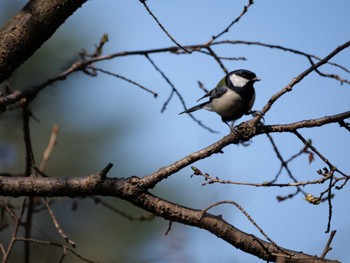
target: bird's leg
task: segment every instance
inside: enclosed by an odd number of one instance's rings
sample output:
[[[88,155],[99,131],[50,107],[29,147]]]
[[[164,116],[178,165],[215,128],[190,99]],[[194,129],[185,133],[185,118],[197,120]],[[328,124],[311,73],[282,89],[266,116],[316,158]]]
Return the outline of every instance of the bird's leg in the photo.
[[[231,131],[237,134],[238,136],[238,132],[235,127],[234,122],[233,120],[229,126]]]
[[[248,146],[250,145],[250,141],[246,142],[242,140],[240,139],[242,139],[241,135],[234,124],[235,121],[231,121],[231,124],[227,123],[229,122],[225,120],[221,120],[230,128],[230,131],[236,135],[237,137],[238,135],[239,140],[237,144],[238,145]]]
[[[230,131],[234,133],[238,136],[239,136],[239,134],[236,128],[235,129],[234,120],[233,122],[232,120],[230,125],[229,122],[225,120],[221,120],[230,128]]]

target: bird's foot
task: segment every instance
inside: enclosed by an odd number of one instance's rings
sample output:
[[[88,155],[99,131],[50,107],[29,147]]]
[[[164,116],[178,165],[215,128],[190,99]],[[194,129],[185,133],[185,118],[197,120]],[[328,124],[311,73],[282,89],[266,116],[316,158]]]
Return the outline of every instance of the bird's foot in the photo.
[[[234,121],[230,122],[232,123],[230,125],[228,121],[224,121],[224,120],[222,121],[230,128],[230,132],[231,132],[237,135],[238,137],[239,135],[239,133],[234,124]]]
[[[234,122],[230,122],[232,123],[230,124],[227,122],[223,122],[225,123],[229,126],[231,133],[233,133],[237,136],[239,141],[238,140],[237,145],[240,145],[245,146],[245,147],[250,145],[250,141],[247,141],[243,140],[243,136],[242,135],[238,130],[234,124]]]

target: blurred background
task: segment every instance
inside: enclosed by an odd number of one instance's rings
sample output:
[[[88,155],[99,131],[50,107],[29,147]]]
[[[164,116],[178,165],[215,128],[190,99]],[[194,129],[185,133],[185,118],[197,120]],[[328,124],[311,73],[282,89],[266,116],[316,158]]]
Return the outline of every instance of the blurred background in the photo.
[[[144,176],[189,154],[210,145],[230,132],[215,113],[200,111],[193,115],[218,133],[211,133],[201,127],[186,115],[177,115],[184,109],[178,97],[174,96],[162,114],[161,110],[172,89],[144,56],[129,56],[98,63],[97,66],[131,79],[158,93],[158,98],[120,79],[101,74],[94,78],[78,73],[70,76],[67,80],[45,89],[31,105],[36,120],[31,121],[32,142],[36,161],[40,161],[54,124],[59,126],[58,143],[45,170],[49,176],[85,176],[99,171],[110,162],[115,165],[108,175],[116,177]],[[260,262],[257,258],[236,249],[206,231],[174,223],[171,232],[165,236],[169,223],[159,217],[150,222],[130,221],[88,199],[60,199],[51,206],[62,228],[69,237],[77,243],[77,252],[89,259],[102,262]],[[89,1],[72,16],[40,50],[16,71],[6,84],[13,89],[24,89],[59,74],[78,58],[78,54],[83,48],[92,53],[104,33],[108,33],[109,39],[103,50],[104,54],[119,52],[160,48],[174,45],[150,16],[139,1],[106,0],[102,1]],[[300,195],[283,202],[278,202],[275,196],[294,193],[294,188],[259,188],[217,184],[202,186],[203,178],[190,177],[193,171],[188,167],[159,184],[152,192],[163,198],[196,209],[203,209],[218,201],[233,200],[240,204],[270,237],[280,246],[310,254],[321,255],[329,236],[325,232],[328,220],[328,203],[312,206]],[[271,1],[257,1],[243,18],[218,40],[245,40],[279,45],[323,57],[348,40],[349,11],[350,3],[346,1]],[[183,45],[204,44],[227,27],[241,12],[248,1],[181,0],[177,1],[146,1],[150,8],[172,36]],[[277,102],[265,117],[265,124],[283,124],[348,111],[350,104],[349,85],[312,73]],[[255,84],[257,97],[254,109],[261,110],[271,96],[283,88],[295,77],[311,65],[305,57],[278,50],[246,45],[221,45],[212,48],[219,55],[225,57],[243,57],[247,60],[228,60],[223,63],[230,70],[245,68],[253,71],[263,80]],[[267,136],[254,137],[248,147],[232,145],[224,149],[224,154],[216,155],[193,164],[204,172],[222,179],[245,182],[262,183],[273,179],[281,166]],[[198,80],[209,90],[225,75],[215,60],[204,54],[178,55],[167,53],[160,53],[149,56],[166,75],[183,97],[188,108],[204,93],[198,86]],[[20,173],[24,171],[24,148],[20,111],[8,111],[0,117],[0,172]],[[350,145],[349,132],[333,123],[325,127],[300,130],[302,136],[312,139],[313,145],[343,172],[350,174],[348,151]],[[343,190],[334,192],[332,228],[338,230],[327,258],[350,262],[347,241],[350,235],[350,225],[347,218],[349,193],[347,185]],[[241,230],[262,237],[259,232],[234,206],[224,205],[211,210]],[[289,165],[293,174],[300,182],[319,178],[316,171],[326,166],[317,158],[310,165],[305,154]],[[51,223],[47,210],[34,214],[33,232],[34,238],[63,242]],[[292,134],[272,134],[283,157],[287,159],[304,147]],[[0,1],[1,26],[17,13],[26,1]],[[35,262],[46,262],[62,252],[57,248],[33,245]],[[111,205],[135,217],[146,213],[120,200],[104,198]],[[350,54],[348,48],[331,61],[349,68]],[[348,74],[338,68],[327,65],[321,68],[321,72],[338,74],[349,80]],[[302,189],[316,196],[326,189],[326,184]],[[12,231],[9,227],[0,233],[1,242],[5,243]],[[13,256],[13,263],[21,257],[22,247],[19,243]],[[285,171],[280,178],[280,182],[291,182]],[[74,256],[69,256],[65,262],[82,262]],[[248,120],[249,115],[236,123]]]

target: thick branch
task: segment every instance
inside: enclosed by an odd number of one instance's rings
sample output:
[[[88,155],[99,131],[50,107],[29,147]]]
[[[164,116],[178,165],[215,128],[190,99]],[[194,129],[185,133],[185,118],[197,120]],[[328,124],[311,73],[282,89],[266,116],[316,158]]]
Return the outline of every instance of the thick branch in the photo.
[[[283,257],[286,262],[302,262],[306,263],[327,262],[338,262],[336,261],[328,260],[306,254],[277,247],[274,245],[259,238],[241,231],[222,219],[222,217],[203,212],[202,210],[197,210],[178,205],[157,197],[151,194],[142,187],[141,179],[136,177],[132,177],[128,179],[123,179],[109,178],[103,179],[98,175],[91,175],[91,176],[80,178],[69,178],[29,177],[0,177],[0,195],[9,196],[20,196],[24,195],[35,196],[71,196],[69,197],[91,195],[114,196],[128,201],[156,215],[171,221],[177,222],[196,227],[205,229],[239,249],[268,261],[276,261],[276,257]]]
[[[5,25],[0,31],[0,83],[9,78],[15,69],[16,69],[34,53],[43,43],[49,39],[58,28],[60,26],[64,23],[66,19],[76,11],[87,0],[77,0],[73,1],[59,0],[52,0],[48,1],[44,0],[32,0]]]

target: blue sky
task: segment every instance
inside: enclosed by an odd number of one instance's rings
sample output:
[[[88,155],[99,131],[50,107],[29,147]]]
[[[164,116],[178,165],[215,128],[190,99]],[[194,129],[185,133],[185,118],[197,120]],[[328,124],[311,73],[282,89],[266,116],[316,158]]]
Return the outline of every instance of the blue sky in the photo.
[[[52,98],[57,108],[67,110],[70,116],[69,120],[61,120],[62,133],[74,126],[98,132],[114,125],[125,131],[120,137],[107,136],[103,155],[99,156],[102,168],[105,162],[128,163],[122,177],[134,175],[143,176],[213,143],[229,132],[227,126],[213,113],[202,111],[194,114],[198,119],[220,133],[212,134],[200,127],[185,115],[177,115],[183,108],[178,98],[174,97],[163,114],[159,112],[171,91],[170,87],[143,56],[135,56],[108,61],[97,65],[116,73],[132,79],[153,90],[160,95],[156,98],[142,90],[118,79],[102,75],[97,78],[80,77],[69,90],[69,95],[53,90],[43,94],[44,98]],[[267,189],[222,185],[201,186],[203,179],[190,177],[191,169],[185,168],[153,190],[162,197],[199,209],[221,200],[233,200],[239,203],[277,244],[295,250],[320,255],[328,238],[325,232],[328,216],[328,207],[326,203],[316,206],[306,203],[300,195],[291,200],[280,203],[276,201],[276,195],[287,195],[295,189]],[[350,5],[348,1],[282,1],[273,0],[269,1],[256,1],[245,16],[218,40],[245,40],[280,45],[323,57],[340,45],[349,40],[348,27],[350,20],[348,13]],[[84,40],[84,48],[91,50],[103,33],[108,33],[110,40],[103,51],[107,54],[116,52],[158,48],[174,45],[149,15],[139,1],[106,1],[89,1],[58,30],[52,41],[70,32],[70,39],[60,49],[65,51],[58,59],[62,64],[78,52],[68,44],[77,40]],[[206,0],[182,1],[147,1],[150,8],[175,39],[183,45],[205,43],[225,28],[241,11],[247,1],[212,1]],[[265,124],[278,124],[330,115],[349,110],[350,86],[312,73],[274,105],[265,118]],[[226,45],[213,48],[220,56],[235,57],[245,57],[247,61],[225,61],[225,66],[230,70],[245,68],[252,70],[263,80],[256,85],[257,98],[254,109],[260,110],[272,95],[283,88],[296,76],[310,66],[306,58],[281,51],[252,46],[240,45],[232,46]],[[272,179],[279,169],[279,163],[265,135],[253,139],[249,147],[231,145],[224,149],[225,153],[197,162],[195,166],[212,175],[229,180],[260,183]],[[173,83],[183,97],[188,107],[193,105],[204,94],[198,87],[197,81],[201,81],[209,90],[225,75],[216,62],[208,56],[200,54],[187,55],[159,54],[150,56]],[[175,225],[170,236],[163,236],[167,226],[164,221],[164,231],[154,235],[157,245],[149,244],[143,249],[152,253],[162,253],[158,243],[163,243],[165,252],[175,240],[185,239],[189,245],[184,254],[194,262],[258,262],[255,258],[233,248],[221,240],[202,230]],[[335,125],[327,127],[300,131],[302,135],[313,140],[314,145],[338,167],[350,174],[347,150],[350,146],[349,133]],[[327,256],[346,262],[350,260],[346,243],[350,233],[350,227],[347,216],[349,192],[347,188],[336,193],[333,205],[332,229],[338,230],[333,243],[333,249]],[[258,232],[235,207],[223,206],[211,212],[223,214],[224,218],[243,231],[260,236]],[[303,182],[317,177],[316,170],[325,166],[319,159],[309,165],[306,156],[291,165],[292,173]],[[302,148],[300,141],[290,134],[273,134],[283,156],[287,159]],[[332,60],[349,68],[350,51],[346,50]],[[325,66],[320,69],[328,73],[335,73],[349,79],[345,72],[330,66]],[[317,195],[324,190],[325,185],[304,189]],[[87,164],[84,168],[87,174],[97,170],[96,166]],[[41,122],[51,123],[56,121],[43,114]],[[284,173],[284,182],[290,181]],[[170,262],[166,257],[161,262]]]

